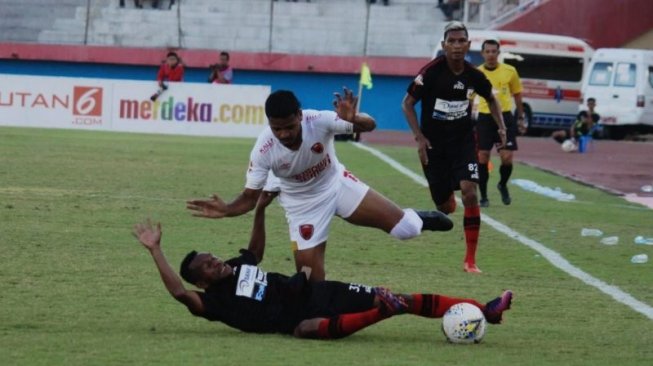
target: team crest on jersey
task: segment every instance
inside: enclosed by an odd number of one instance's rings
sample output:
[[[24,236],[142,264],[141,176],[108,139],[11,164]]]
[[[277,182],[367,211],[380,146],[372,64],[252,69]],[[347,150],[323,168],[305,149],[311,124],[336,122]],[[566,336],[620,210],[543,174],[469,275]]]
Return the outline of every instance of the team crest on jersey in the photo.
[[[311,147],[311,149],[312,151],[317,154],[321,154],[324,150],[324,147],[322,143],[318,142]]]
[[[461,81],[458,81],[455,85],[454,83],[453,89],[464,90],[465,86],[464,85]]]
[[[314,232],[314,226],[311,224],[305,224],[299,226],[300,235],[304,240],[308,240],[313,236]]]

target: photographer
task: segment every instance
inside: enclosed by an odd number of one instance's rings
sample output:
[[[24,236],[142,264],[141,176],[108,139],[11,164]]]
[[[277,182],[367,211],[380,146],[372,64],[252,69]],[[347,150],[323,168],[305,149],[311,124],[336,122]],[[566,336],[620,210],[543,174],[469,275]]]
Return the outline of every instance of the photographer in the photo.
[[[208,80],[209,83],[226,84],[231,84],[233,77],[233,69],[230,67],[229,62],[230,56],[228,52],[224,51],[220,53],[220,61],[216,64],[210,65],[210,74]]]

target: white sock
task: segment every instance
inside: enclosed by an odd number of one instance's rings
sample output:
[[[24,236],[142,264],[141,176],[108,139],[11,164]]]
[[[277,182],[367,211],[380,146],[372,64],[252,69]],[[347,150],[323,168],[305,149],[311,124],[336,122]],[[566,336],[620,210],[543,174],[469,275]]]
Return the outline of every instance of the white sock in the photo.
[[[409,239],[420,235],[423,226],[423,222],[417,214],[413,209],[404,209],[404,214],[402,218],[395,226],[391,231],[390,234],[395,237],[402,240]]]

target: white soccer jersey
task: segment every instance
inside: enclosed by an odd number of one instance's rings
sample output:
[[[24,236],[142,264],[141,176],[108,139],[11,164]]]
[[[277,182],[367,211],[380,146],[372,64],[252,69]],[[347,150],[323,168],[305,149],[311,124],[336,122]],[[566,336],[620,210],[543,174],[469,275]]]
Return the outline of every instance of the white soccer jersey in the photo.
[[[281,192],[295,200],[315,196],[337,186],[337,176],[343,169],[335,154],[334,143],[334,134],[353,133],[353,124],[339,118],[335,112],[331,111],[303,110],[303,118],[301,122],[302,130],[302,144],[297,151],[290,150],[282,144],[273,134],[269,126],[261,133],[250,154],[250,164],[246,177],[246,188],[258,190],[263,188],[268,178],[269,171],[279,178]]]

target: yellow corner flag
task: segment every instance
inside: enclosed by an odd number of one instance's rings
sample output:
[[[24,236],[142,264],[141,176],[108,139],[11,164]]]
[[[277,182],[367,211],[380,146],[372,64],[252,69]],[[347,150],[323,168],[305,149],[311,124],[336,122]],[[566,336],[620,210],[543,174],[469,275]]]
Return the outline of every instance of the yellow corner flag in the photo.
[[[360,84],[368,89],[372,89],[373,85],[372,80],[372,78],[369,66],[364,62],[361,67],[361,69]]]

